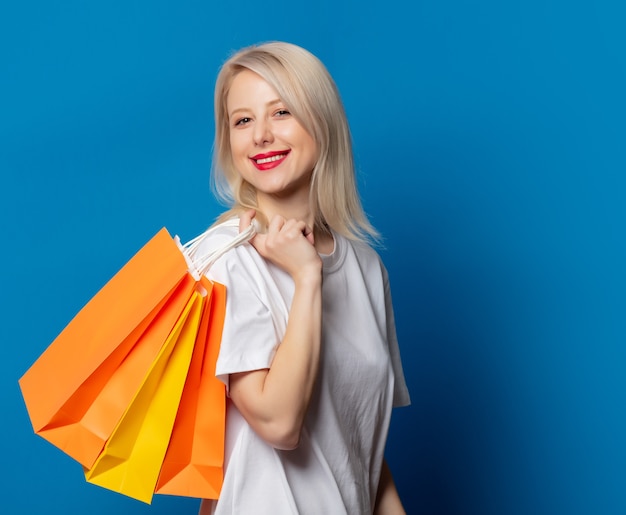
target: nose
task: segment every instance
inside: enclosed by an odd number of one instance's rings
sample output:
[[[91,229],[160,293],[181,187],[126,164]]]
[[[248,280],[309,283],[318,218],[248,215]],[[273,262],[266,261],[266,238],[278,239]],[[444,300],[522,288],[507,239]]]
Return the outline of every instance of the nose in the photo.
[[[271,128],[271,124],[266,120],[261,118],[256,120],[254,127],[253,134],[254,142],[256,146],[262,146],[273,143],[273,136]]]

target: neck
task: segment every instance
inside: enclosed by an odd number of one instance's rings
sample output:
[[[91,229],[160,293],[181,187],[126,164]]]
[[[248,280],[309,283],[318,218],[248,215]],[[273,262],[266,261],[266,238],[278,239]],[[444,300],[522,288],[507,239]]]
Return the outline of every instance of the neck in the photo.
[[[307,192],[306,195],[291,196],[286,198],[281,198],[273,196],[257,195],[258,208],[267,218],[268,223],[276,216],[281,216],[286,219],[294,219],[303,221],[312,228],[314,228],[315,216],[311,208]]]

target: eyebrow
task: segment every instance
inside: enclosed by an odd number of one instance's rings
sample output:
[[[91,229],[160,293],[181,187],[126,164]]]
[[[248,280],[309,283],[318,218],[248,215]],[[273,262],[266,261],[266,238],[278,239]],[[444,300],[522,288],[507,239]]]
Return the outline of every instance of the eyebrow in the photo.
[[[245,112],[250,110],[249,108],[245,107],[240,107],[233,110],[233,111],[229,113],[229,119],[239,112]],[[276,99],[266,103],[266,107],[270,107],[277,104],[283,103],[281,99]]]

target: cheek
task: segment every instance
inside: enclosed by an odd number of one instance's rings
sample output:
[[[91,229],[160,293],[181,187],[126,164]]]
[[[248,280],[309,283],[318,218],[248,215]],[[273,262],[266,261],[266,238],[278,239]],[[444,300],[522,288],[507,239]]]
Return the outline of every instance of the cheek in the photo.
[[[241,139],[237,137],[236,132],[235,134],[231,134],[230,139],[230,146],[231,152],[233,159],[240,159],[243,152],[243,147]]]
[[[316,143],[311,139],[310,138],[307,145],[308,151],[310,158],[313,162],[313,164],[316,164],[319,159],[319,149]]]

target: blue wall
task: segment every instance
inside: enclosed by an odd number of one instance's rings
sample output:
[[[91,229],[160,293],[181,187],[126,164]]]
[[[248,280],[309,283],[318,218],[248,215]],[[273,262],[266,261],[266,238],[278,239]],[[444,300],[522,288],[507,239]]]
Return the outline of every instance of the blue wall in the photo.
[[[283,39],[305,46],[325,60],[340,86],[352,125],[364,202],[373,222],[386,236],[385,260],[391,275],[405,369],[413,398],[413,407],[396,411],[387,454],[409,514],[626,514],[626,243],[624,232],[626,217],[626,43],[623,2],[546,0],[468,2],[464,0],[363,2],[217,2],[148,0],[94,2],[25,0],[0,6],[0,221],[3,240],[1,294],[4,357],[0,362],[0,390],[5,413],[0,431],[4,478],[0,484],[6,513],[78,514],[195,513],[198,501],[157,496],[152,508],[83,482],[79,466],[32,433],[16,381],[82,305],[162,225],[188,239],[204,228],[222,208],[211,199],[208,178],[212,139],[212,87],[218,67],[231,50],[262,40]]]

